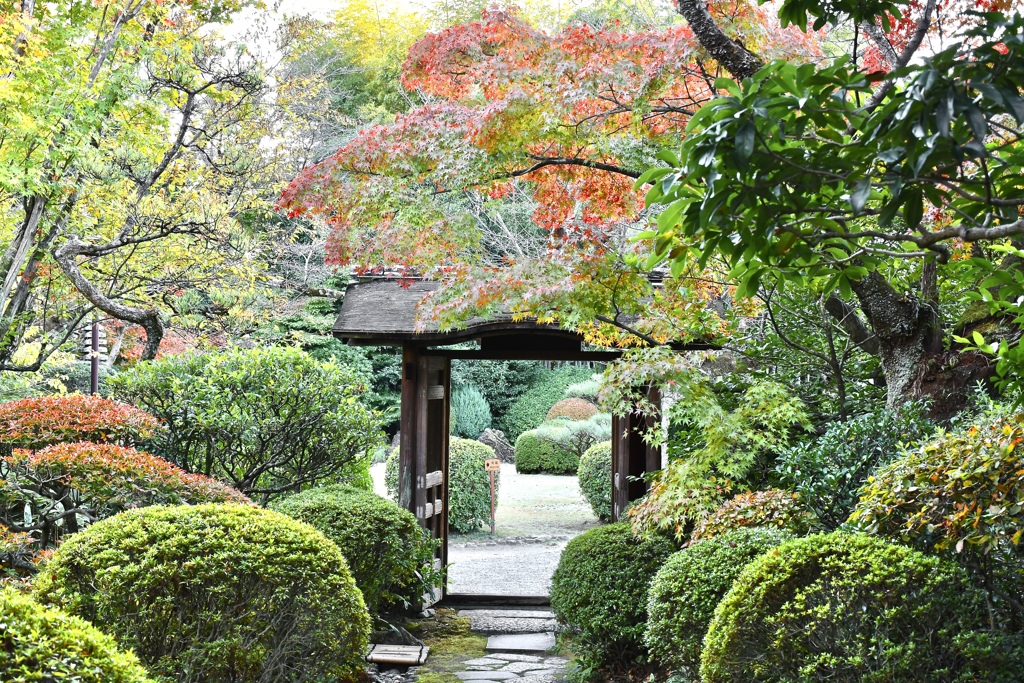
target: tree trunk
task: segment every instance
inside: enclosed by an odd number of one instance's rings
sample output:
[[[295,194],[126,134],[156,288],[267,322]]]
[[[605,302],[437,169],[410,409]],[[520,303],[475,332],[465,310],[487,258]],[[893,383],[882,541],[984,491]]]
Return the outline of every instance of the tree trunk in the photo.
[[[851,285],[877,341],[877,349],[887,386],[887,405],[891,410],[909,399],[925,399],[929,401],[928,415],[937,419],[948,419],[965,407],[975,383],[988,379],[991,369],[988,360],[976,353],[962,353],[944,348],[942,344],[941,321],[933,302],[923,301],[913,294],[900,294],[878,272],[874,272]]]

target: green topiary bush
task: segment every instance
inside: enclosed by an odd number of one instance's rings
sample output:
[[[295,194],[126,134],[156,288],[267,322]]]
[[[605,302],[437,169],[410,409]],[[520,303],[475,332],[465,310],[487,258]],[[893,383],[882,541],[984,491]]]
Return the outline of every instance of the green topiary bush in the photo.
[[[1021,540],[1024,523],[1024,415],[1017,414],[984,426],[974,426],[962,432],[942,435],[879,469],[861,491],[860,501],[849,521],[859,529],[907,544],[926,552],[943,554],[966,567],[978,586],[986,590],[998,618],[1013,630],[1024,630],[1024,545]]]
[[[485,460],[495,457],[494,450],[490,447],[477,441],[454,438],[449,442],[449,528],[458,533],[467,533],[489,524],[491,504],[490,493],[490,477],[485,468]],[[500,473],[495,473],[495,503],[497,506],[500,480]]]
[[[210,504],[197,506],[151,507],[125,512],[95,524],[63,542],[36,581],[34,594],[41,600],[86,619],[116,637],[122,646],[133,650],[153,674],[183,683],[280,681],[293,682],[349,676],[360,665],[368,640],[370,621],[362,597],[337,546],[312,527],[281,514],[251,506]]]
[[[792,535],[782,529],[750,528],[731,531],[709,540],[695,543],[674,554],[660,569],[652,582],[648,597],[648,618],[645,641],[653,658],[689,679],[697,679],[703,640],[716,607],[746,565],[755,558],[790,539]]]
[[[440,577],[434,574],[432,563],[435,545],[412,513],[372,493],[346,486],[328,486],[309,490],[278,501],[272,508],[317,528],[341,549],[368,609],[373,613],[382,613],[393,607],[410,607],[440,582]]]
[[[83,620],[43,606],[11,589],[0,591],[0,679],[6,683],[43,683],[65,681],[72,683],[150,683],[150,679],[133,654],[120,652],[113,638],[102,633]]]
[[[563,398],[568,387],[573,384],[587,380],[591,377],[591,369],[578,366],[565,366],[555,371],[546,373],[538,380],[532,384],[528,390],[513,402],[505,414],[501,426],[508,439],[514,442],[522,433],[535,428],[545,421],[546,415],[553,405]]]
[[[580,489],[596,515],[602,520],[607,521],[611,519],[612,509],[612,445],[610,441],[605,441],[590,447],[580,459],[577,474]]]
[[[804,508],[797,494],[776,489],[742,493],[728,500],[698,525],[691,536],[691,540],[695,541],[708,539],[738,528],[751,527],[773,527],[786,529],[798,535],[806,534],[810,529],[814,521],[813,515]]]
[[[574,421],[579,421],[586,420],[598,414],[599,410],[594,404],[580,398],[566,398],[555,403],[546,415],[546,420],[552,420],[560,418],[565,418]]]
[[[617,523],[592,529],[570,541],[564,550],[552,579],[551,604],[556,616],[575,630],[579,635],[573,646],[584,659],[595,665],[627,663],[645,655],[643,639],[647,618],[647,595],[650,582],[662,563],[676,550],[671,543],[661,538],[644,539],[635,537],[627,523]]]
[[[452,392],[450,408],[453,422],[452,435],[462,438],[475,439],[486,429],[490,427],[492,419],[490,407],[483,395],[475,386],[458,387]]]
[[[452,438],[449,444],[449,526],[455,533],[468,533],[488,524],[490,519],[490,478],[485,469],[484,460],[495,457],[494,450],[485,444],[471,440]],[[397,500],[398,478],[398,450],[387,459],[385,471],[385,482],[389,495]],[[495,503],[497,504],[500,482],[500,472],[495,475]]]
[[[570,474],[575,473],[579,466],[579,457],[574,453],[550,438],[545,438],[535,429],[522,434],[515,442],[515,463],[517,473],[524,474],[542,473],[557,474]]]
[[[963,571],[936,558],[869,536],[834,533],[795,539],[756,559],[743,570],[717,608],[705,638],[700,671],[703,683],[741,683],[791,681],[852,681],[896,683],[1015,680],[1004,678],[996,639],[978,630],[983,627],[984,602]]]

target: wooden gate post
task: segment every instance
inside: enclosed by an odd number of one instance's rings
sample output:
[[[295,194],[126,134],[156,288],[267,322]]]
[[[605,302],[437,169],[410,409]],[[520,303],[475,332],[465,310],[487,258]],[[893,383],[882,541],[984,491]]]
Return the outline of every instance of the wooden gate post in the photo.
[[[625,416],[613,415],[612,422],[612,521],[618,521],[628,508],[629,504],[647,494],[648,486],[643,475],[661,469],[661,458],[660,449],[647,444],[643,439],[643,434],[652,428],[660,426],[660,415],[631,412]],[[653,406],[660,409],[661,401],[660,390],[650,385],[647,390],[648,399]]]

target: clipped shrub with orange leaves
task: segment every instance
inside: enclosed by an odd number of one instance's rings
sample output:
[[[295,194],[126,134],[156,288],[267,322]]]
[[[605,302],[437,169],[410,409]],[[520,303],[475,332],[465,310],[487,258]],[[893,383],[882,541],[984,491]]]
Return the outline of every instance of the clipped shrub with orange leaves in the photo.
[[[567,398],[559,401],[551,407],[546,416],[547,421],[559,418],[566,418],[575,421],[579,421],[586,420],[595,415],[599,412],[598,408],[593,404],[581,398]]]
[[[0,442],[23,448],[36,449],[63,442],[77,442],[112,443],[128,446],[136,445],[149,439],[161,429],[160,423],[154,416],[131,405],[95,396],[70,395],[31,398],[0,403]]]
[[[13,531],[31,533],[43,547],[54,544],[63,534],[76,532],[85,525],[128,509],[160,504],[193,504],[223,502],[250,502],[241,493],[211,478],[197,474],[190,474],[161,458],[133,448],[109,444],[79,442],[52,445],[37,451],[19,450],[0,461],[0,522]]]
[[[750,527],[773,527],[787,530],[799,535],[807,533],[812,525],[813,517],[801,503],[797,494],[776,489],[738,494],[723,504],[697,526],[691,537],[692,541],[704,540],[715,537],[735,529]]]

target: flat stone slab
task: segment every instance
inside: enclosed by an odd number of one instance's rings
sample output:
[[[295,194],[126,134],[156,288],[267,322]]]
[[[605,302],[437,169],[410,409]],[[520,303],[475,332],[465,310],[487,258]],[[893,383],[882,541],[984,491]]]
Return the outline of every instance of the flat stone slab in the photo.
[[[526,634],[556,631],[557,623],[554,619],[514,617],[482,616],[471,616],[470,621],[470,630],[474,632],[488,635],[507,634]]]
[[[488,657],[466,660],[463,664],[469,666],[503,666],[507,661],[500,658]]]
[[[487,656],[488,659],[504,660],[504,662],[523,662],[538,663],[544,661],[544,657],[533,655],[511,653],[492,653]]]
[[[463,617],[485,617],[518,618],[554,619],[555,615],[551,610],[543,609],[532,610],[526,609],[465,609],[458,612],[458,616]]]
[[[509,672],[497,671],[467,671],[465,672],[457,672],[455,675],[463,681],[499,681],[518,678],[517,674]]]
[[[530,633],[499,635],[489,636],[486,648],[487,652],[498,652],[521,653],[525,654],[534,653],[543,654],[555,648],[555,637],[553,632],[546,632],[542,633]]]
[[[517,683],[560,683],[563,679],[561,673],[557,673],[552,671],[553,672],[538,672],[526,675],[518,679]]]
[[[499,670],[518,674],[522,674],[527,672],[549,670],[551,667],[543,663],[521,662],[510,662]]]

